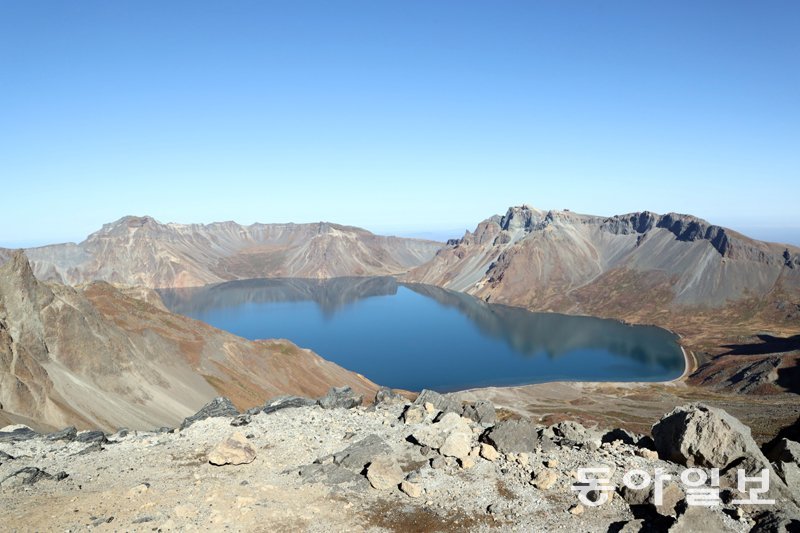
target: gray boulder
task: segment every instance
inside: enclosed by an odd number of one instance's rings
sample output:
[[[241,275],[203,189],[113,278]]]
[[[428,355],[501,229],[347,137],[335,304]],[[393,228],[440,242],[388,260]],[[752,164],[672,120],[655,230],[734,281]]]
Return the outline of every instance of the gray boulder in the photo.
[[[20,442],[32,439],[37,437],[40,435],[26,426],[21,426],[9,431],[0,431],[0,443],[9,443]]]
[[[596,432],[589,430],[579,423],[574,421],[562,421],[550,427],[555,436],[559,438],[562,444],[583,446],[592,445],[599,447],[601,441],[600,437]]]
[[[44,439],[51,441],[72,441],[76,439],[77,433],[77,429],[73,426],[69,426],[57,432],[51,433],[46,435]]]
[[[258,410],[266,414],[270,414],[283,409],[292,408],[308,407],[317,405],[317,401],[309,398],[294,396],[280,396],[267,401],[265,405]],[[249,413],[253,415],[258,413]]]
[[[691,467],[724,468],[737,461],[751,458],[768,467],[768,462],[751,435],[750,429],[725,411],[699,403],[679,407],[661,418],[652,428],[653,439],[660,458]]]
[[[372,434],[352,444],[346,448],[330,456],[319,458],[313,464],[301,466],[298,472],[305,483],[323,483],[329,485],[339,485],[345,483],[361,483],[363,489],[365,480],[361,472],[377,457],[391,453],[391,449],[379,436]]]
[[[325,396],[319,399],[317,403],[324,409],[332,409],[339,408],[350,409],[362,404],[364,396],[356,394],[348,385],[343,387],[332,387]]]
[[[36,467],[29,466],[21,469],[9,475],[0,481],[0,485],[32,485],[43,480],[48,480],[61,481],[69,476],[63,471],[56,474],[51,474]]]
[[[691,506],[687,508],[686,512],[680,515],[667,531],[670,533],[719,533],[732,532],[737,530],[730,526],[725,520],[722,513],[716,512],[710,508],[695,506]]]
[[[381,387],[376,393],[374,402],[376,405],[385,404],[396,404],[403,403],[407,400],[403,396],[386,387]]]
[[[76,442],[92,444],[97,443],[98,445],[103,444],[108,444],[109,442],[104,432],[99,430],[92,430],[90,431],[84,431],[76,434],[73,440]]]
[[[497,419],[495,406],[489,401],[481,400],[465,405],[463,409],[462,416],[483,425],[492,425],[496,423]]]
[[[784,509],[793,513],[797,511],[798,494],[779,477],[752,437],[750,429],[725,411],[702,404],[691,404],[674,409],[653,426],[652,435],[660,458],[690,467],[719,468],[722,472],[720,483],[723,488],[735,488],[737,484],[737,470],[744,470],[748,476],[756,475],[763,470],[769,471],[769,491],[762,497],[776,500]],[[751,510],[757,510],[764,506],[752,505]]]
[[[441,394],[431,390],[424,389],[419,395],[414,402],[415,405],[423,406],[427,403],[431,403],[435,409],[444,413],[452,412],[460,415],[463,410],[462,403],[456,396],[449,394]]]
[[[204,419],[218,417],[234,417],[240,414],[229,399],[225,397],[217,397],[203,407],[195,414],[185,419],[179,428],[182,430],[187,428],[196,422]]]
[[[526,452],[531,453],[535,452],[539,443],[539,432],[537,426],[529,420],[523,419],[518,420],[510,420],[502,421],[486,431],[481,437],[481,441],[490,444],[502,453],[513,453]]]
[[[769,451],[768,458],[774,463],[776,472],[789,487],[800,487],[800,443],[783,438]]]

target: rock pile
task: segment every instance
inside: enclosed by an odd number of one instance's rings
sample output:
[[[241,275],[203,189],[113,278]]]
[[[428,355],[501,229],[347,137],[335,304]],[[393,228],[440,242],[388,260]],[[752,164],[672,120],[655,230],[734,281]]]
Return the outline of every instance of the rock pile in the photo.
[[[700,404],[683,406],[664,416],[653,428],[652,438],[619,429],[602,431],[569,420],[547,427],[528,420],[497,420],[494,407],[488,401],[465,405],[456,397],[425,391],[414,403],[386,390],[368,407],[348,389],[333,389],[320,400],[283,396],[240,415],[223,397],[204,407],[180,432],[121,432],[103,437],[104,445],[77,456],[90,442],[101,443],[95,434],[68,429],[46,436],[15,426],[0,430],[0,496],[8,504],[7,527],[22,527],[12,520],[20,510],[44,501],[53,502],[39,529],[105,527],[110,516],[116,529],[173,529],[198,528],[266,529],[409,529],[422,522],[437,530],[620,531],[697,531],[700,526],[719,531],[790,531],[799,525],[797,502],[798,443],[780,440],[767,458],[750,437],[749,430],[725,412]],[[755,466],[769,469],[770,489],[761,496],[775,499],[775,505],[737,505],[736,469],[743,468],[751,475]],[[719,469],[719,500],[709,507],[690,504],[693,493],[682,480],[692,468]],[[662,484],[642,482],[658,473],[668,476]],[[74,509],[94,509],[78,524]],[[698,488],[712,489],[713,478]]]

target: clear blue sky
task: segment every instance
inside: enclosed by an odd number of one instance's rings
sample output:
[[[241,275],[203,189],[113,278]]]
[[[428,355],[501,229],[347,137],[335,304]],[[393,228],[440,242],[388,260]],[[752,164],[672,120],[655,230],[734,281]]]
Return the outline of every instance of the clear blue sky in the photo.
[[[6,0],[0,3],[0,246],[82,239],[104,223],[128,214],[149,214],[162,221],[207,222],[232,219],[242,223],[328,220],[401,235],[424,231],[458,233],[491,215],[521,203],[606,215],[642,210],[687,212],[740,229],[778,228],[790,238],[800,225],[800,2],[592,1],[300,1],[214,2]]]

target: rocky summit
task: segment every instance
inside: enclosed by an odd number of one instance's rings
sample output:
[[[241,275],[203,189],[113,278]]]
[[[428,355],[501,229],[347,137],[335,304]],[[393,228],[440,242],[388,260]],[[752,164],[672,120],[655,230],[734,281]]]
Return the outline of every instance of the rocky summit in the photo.
[[[353,401],[330,406],[330,397],[351,397],[345,389],[334,389],[320,400],[280,399],[250,410],[245,423],[224,398],[215,400],[180,428],[157,431],[118,431],[91,443],[72,429],[47,436],[18,425],[0,429],[0,486],[5,530],[85,529],[139,531],[201,530],[328,531],[712,531],[716,532],[795,531],[800,524],[797,486],[783,473],[797,470],[796,442],[785,439],[769,461],[751,440],[748,428],[723,411],[700,404],[689,404],[663,416],[650,435],[639,435],[617,428],[586,427],[569,419],[547,427],[522,419],[476,420],[462,414],[495,411],[491,403],[461,405],[461,414],[454,412],[458,400],[427,391],[422,406],[383,391],[369,407]],[[737,504],[743,496],[730,470],[744,461],[768,473],[769,486],[759,495],[775,504]],[[705,470],[720,469],[720,477],[691,487],[698,475],[691,465],[702,465]],[[697,487],[711,498],[711,506],[696,505]],[[663,478],[659,488],[643,482],[657,473]],[[594,485],[585,468],[605,479],[602,485]],[[713,426],[713,435],[705,435],[701,428]]]

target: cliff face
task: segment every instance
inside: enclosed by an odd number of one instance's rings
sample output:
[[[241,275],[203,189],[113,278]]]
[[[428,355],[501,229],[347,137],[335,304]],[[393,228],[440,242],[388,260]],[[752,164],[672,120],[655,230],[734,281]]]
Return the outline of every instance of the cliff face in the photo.
[[[207,224],[162,224],[149,217],[127,217],[108,224],[79,244],[61,244],[25,250],[37,277],[73,285],[98,280],[127,285],[136,285],[157,288],[199,286],[228,280],[273,277],[325,278],[343,276],[376,276],[402,273],[431,259],[442,244],[430,241],[379,236],[359,228],[328,223],[302,224],[256,224],[244,226],[231,222]]]
[[[428,283],[467,292],[486,299],[525,306],[532,309],[626,317],[625,308],[638,304],[672,309],[697,307],[716,308],[751,299],[763,301],[788,295],[790,299],[800,296],[800,249],[757,241],[692,216],[675,214],[660,215],[646,212],[615,216],[610,218],[576,214],[568,211],[542,211],[524,206],[511,208],[503,217],[495,216],[479,224],[474,233],[469,232],[461,239],[451,241],[428,263],[411,271],[405,279],[412,282]]]
[[[104,282],[95,282],[82,289],[38,282],[24,254],[18,252],[0,268],[0,403],[3,412],[48,426],[61,427],[71,424],[111,429],[121,426],[148,428],[176,424],[218,394],[229,395],[238,405],[251,405],[280,394],[322,395],[330,386],[348,385],[366,394],[376,390],[371,382],[286,341],[248,341],[126,295]]]

